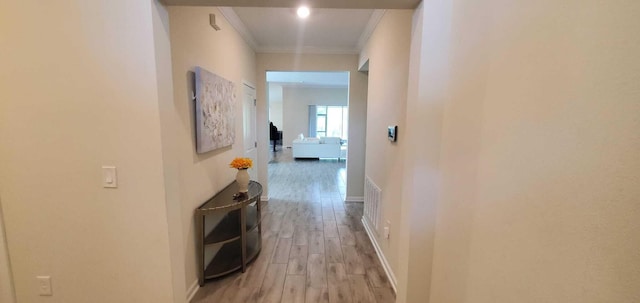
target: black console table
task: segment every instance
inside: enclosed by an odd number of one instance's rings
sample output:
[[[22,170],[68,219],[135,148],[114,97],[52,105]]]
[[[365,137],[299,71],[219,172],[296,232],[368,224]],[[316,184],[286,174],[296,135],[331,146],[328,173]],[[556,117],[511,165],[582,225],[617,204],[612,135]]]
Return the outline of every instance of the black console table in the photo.
[[[235,181],[197,208],[195,212],[199,278],[199,286],[203,285],[205,280],[222,276],[240,270],[245,271],[248,263],[257,257],[261,248],[261,208],[260,197],[262,193],[262,186],[258,182],[250,181],[248,193],[238,198],[233,198],[238,192],[238,186]]]

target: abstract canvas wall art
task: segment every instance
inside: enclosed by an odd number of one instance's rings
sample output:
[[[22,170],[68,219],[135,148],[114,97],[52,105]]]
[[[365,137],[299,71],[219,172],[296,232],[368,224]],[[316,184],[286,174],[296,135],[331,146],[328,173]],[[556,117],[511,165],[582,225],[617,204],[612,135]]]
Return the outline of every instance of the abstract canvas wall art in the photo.
[[[196,67],[195,72],[195,90],[196,102],[195,106],[196,128],[196,149],[197,153],[203,153],[220,148],[232,145],[235,140],[235,114],[234,110],[236,99],[234,83],[219,76],[201,67]]]

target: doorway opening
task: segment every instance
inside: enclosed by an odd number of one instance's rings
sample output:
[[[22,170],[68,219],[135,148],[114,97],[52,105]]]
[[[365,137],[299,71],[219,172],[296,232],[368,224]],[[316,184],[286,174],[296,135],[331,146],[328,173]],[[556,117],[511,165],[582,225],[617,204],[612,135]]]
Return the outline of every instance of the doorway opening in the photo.
[[[269,188],[272,189],[276,178],[288,178],[279,174],[285,172],[278,169],[284,167],[310,169],[318,173],[322,171],[323,177],[305,179],[310,182],[324,178],[324,184],[335,184],[342,197],[346,195],[346,165],[348,155],[349,101],[349,71],[328,72],[308,71],[268,71],[266,75],[268,110],[270,126],[269,140],[270,144],[269,171]]]

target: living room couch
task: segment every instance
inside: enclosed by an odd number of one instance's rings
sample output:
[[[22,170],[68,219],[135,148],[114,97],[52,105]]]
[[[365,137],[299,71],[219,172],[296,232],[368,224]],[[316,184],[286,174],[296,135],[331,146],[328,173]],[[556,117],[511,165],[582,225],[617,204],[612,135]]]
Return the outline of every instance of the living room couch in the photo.
[[[297,139],[292,142],[293,158],[337,158],[339,161],[341,157],[341,138],[337,137],[323,137],[321,138],[311,138]]]

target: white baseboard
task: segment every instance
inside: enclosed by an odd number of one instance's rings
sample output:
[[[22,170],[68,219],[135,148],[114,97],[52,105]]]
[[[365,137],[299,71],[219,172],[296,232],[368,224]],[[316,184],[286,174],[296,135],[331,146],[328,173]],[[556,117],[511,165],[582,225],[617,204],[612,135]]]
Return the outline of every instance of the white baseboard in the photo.
[[[392,271],[390,266],[379,245],[378,246],[377,238],[368,224],[367,220],[363,217],[361,220],[365,228],[367,234],[373,245],[377,255],[381,263],[389,281],[395,293],[397,294],[397,281],[395,276]]]
[[[187,301],[185,302],[190,302],[194,297],[197,293],[200,288],[198,282],[197,278],[187,290]]]
[[[346,196],[345,198],[345,202],[364,202],[364,196]]]
[[[262,201],[260,202],[265,202],[269,201],[269,196],[261,196],[260,200]]]

